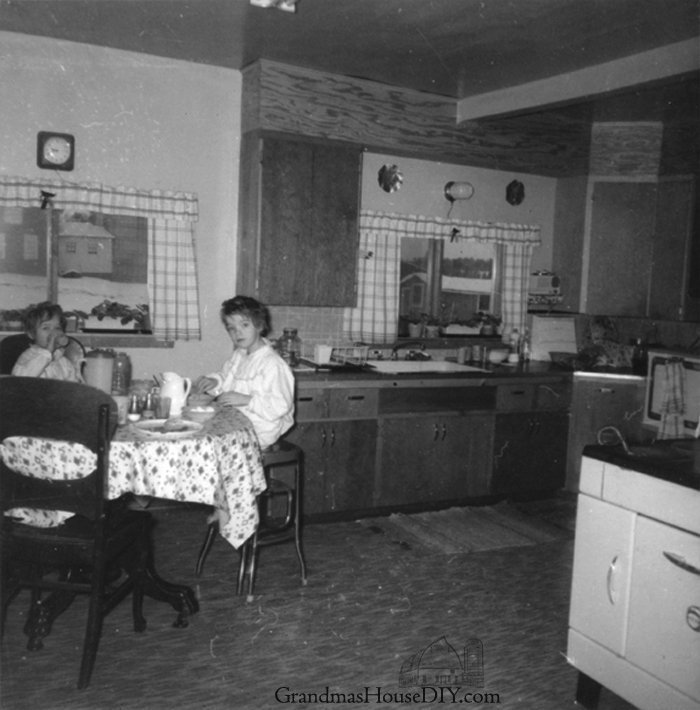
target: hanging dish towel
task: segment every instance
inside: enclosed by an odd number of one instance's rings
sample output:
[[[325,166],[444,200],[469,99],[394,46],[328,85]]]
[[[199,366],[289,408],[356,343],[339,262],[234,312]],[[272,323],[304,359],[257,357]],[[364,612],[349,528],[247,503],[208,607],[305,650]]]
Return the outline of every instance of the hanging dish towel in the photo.
[[[685,408],[684,397],[684,382],[685,374],[681,360],[670,360],[665,365],[662,375],[662,399],[660,408],[661,418],[658,439],[675,439],[684,437],[683,429]]]

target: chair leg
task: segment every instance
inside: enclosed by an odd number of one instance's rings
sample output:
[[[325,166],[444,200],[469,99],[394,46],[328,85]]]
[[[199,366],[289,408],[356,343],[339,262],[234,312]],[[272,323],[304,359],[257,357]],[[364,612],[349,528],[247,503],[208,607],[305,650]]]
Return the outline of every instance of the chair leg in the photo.
[[[102,602],[104,594],[104,570],[100,570],[97,574],[101,578],[94,582],[89,602],[88,616],[83,646],[83,651],[77,688],[84,689],[89,685],[97,654],[102,628],[103,617],[102,612]]]
[[[197,577],[201,576],[202,569],[205,561],[213,544],[215,538],[218,532],[218,522],[215,521],[209,524],[206,535],[197,560],[195,571]]]
[[[307,583],[307,576],[306,565],[302,547],[301,534],[302,519],[301,506],[301,474],[298,465],[295,469],[295,485],[296,489],[295,508],[294,512],[295,518],[294,522],[295,530],[295,544],[300,566],[300,574],[301,582],[304,587]]]
[[[257,531],[253,534],[252,539],[250,553],[250,560],[248,566],[248,593],[246,599],[247,602],[252,602],[254,598],[253,593],[256,569],[256,563],[258,551],[258,538]]]

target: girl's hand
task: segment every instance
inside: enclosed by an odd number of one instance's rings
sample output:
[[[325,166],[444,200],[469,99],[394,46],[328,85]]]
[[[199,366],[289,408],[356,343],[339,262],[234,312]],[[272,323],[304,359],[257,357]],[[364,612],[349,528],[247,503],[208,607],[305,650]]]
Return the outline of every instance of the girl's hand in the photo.
[[[196,394],[206,393],[208,391],[214,389],[217,385],[217,381],[213,378],[204,376],[200,376],[195,382],[193,386],[193,389]]]
[[[237,406],[244,406],[250,402],[251,396],[234,391],[222,393],[216,400],[225,406],[239,407]]]

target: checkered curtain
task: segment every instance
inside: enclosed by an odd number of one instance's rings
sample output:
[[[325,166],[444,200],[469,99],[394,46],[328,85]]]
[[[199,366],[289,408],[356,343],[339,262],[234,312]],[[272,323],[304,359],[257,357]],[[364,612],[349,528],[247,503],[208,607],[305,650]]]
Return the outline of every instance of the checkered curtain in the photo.
[[[198,200],[195,194],[158,190],[146,191],[123,187],[110,187],[97,184],[81,184],[7,177],[0,177],[0,206],[37,207],[41,205],[42,191],[54,194],[52,202],[55,209],[74,211],[92,211],[105,214],[139,216],[147,218],[149,227],[148,272],[149,307],[154,336],[159,339],[193,340],[201,337],[196,263],[194,245],[194,225],[198,218]]]
[[[456,230],[458,239],[472,239],[497,244],[502,273],[500,296],[504,326],[524,331],[525,323],[530,263],[534,247],[540,244],[539,227],[515,224],[458,221],[420,216],[402,215],[363,210],[360,216],[360,242],[358,258],[358,292],[357,307],[344,310],[344,334],[350,341],[373,342],[389,342],[397,337],[399,301],[400,246],[401,238],[423,238],[446,239]]]

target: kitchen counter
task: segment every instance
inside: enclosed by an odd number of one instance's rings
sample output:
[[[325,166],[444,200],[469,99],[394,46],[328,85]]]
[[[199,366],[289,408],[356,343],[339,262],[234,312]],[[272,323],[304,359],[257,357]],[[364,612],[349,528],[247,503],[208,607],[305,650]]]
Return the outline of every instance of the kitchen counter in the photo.
[[[588,446],[583,449],[583,456],[607,463],[628,471],[634,471],[658,479],[696,490],[700,490],[700,441],[683,439],[659,441],[648,447],[643,447],[639,455],[633,456],[626,454],[622,446],[600,445]],[[697,447],[695,456],[690,447]]]
[[[418,384],[429,381],[440,381],[444,386],[451,380],[459,381],[462,386],[489,384],[493,385],[520,379],[543,378],[552,378],[556,380],[568,379],[573,374],[547,362],[532,361],[526,364],[510,365],[487,365],[484,372],[467,371],[463,373],[457,372],[433,372],[390,374],[378,372],[372,369],[370,361],[366,367],[338,367],[331,370],[321,369],[315,370],[307,367],[295,368],[294,373],[296,381],[301,385],[322,385],[331,387],[354,386],[362,386],[366,384],[375,387],[392,387],[399,380],[403,385]]]

